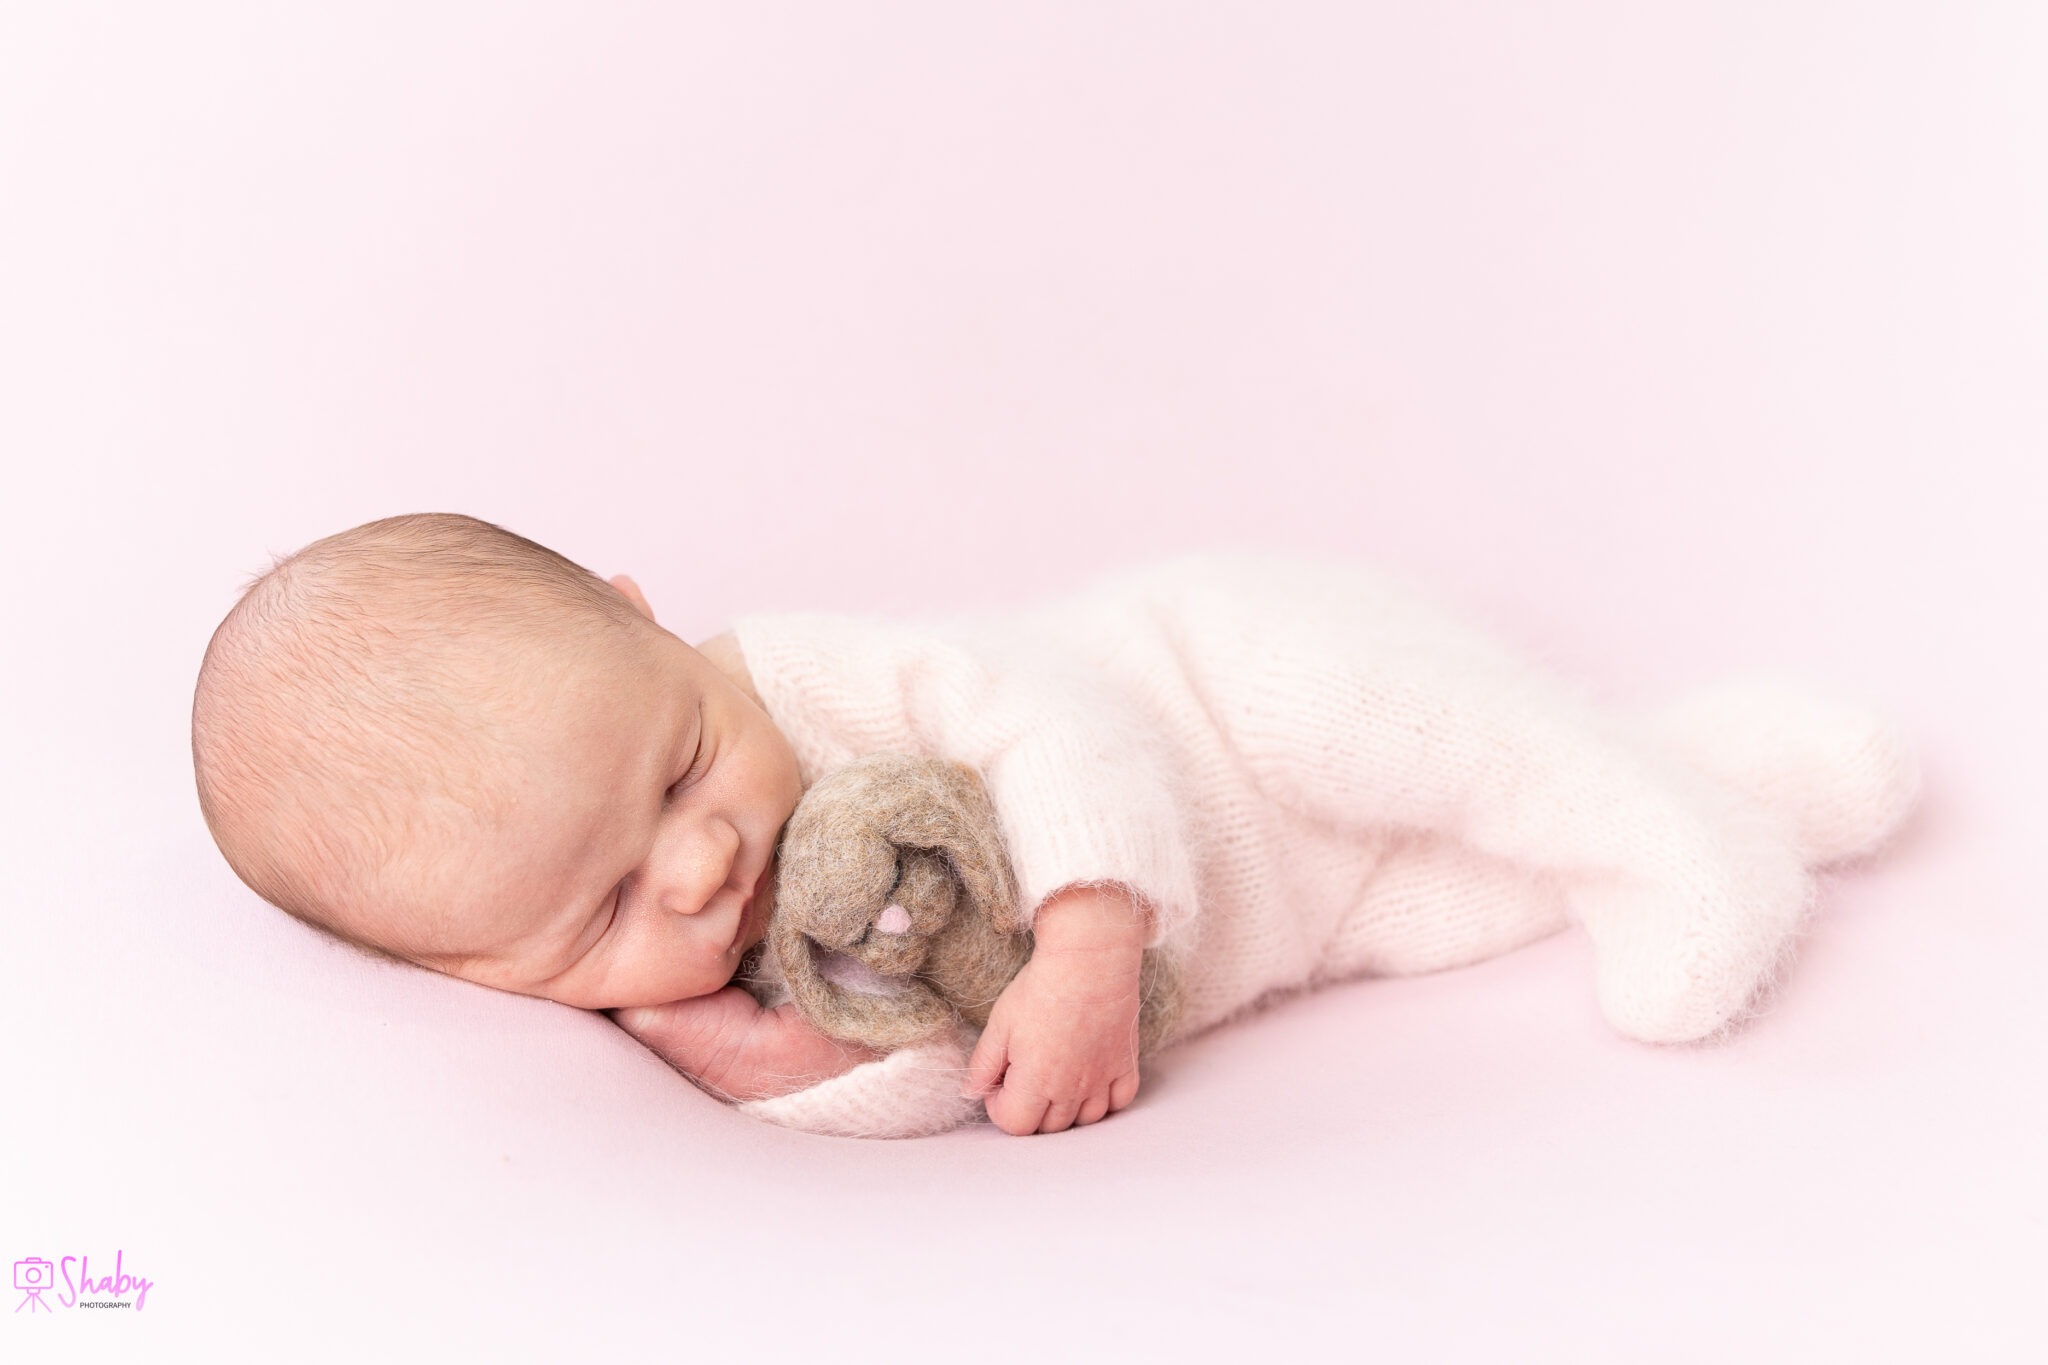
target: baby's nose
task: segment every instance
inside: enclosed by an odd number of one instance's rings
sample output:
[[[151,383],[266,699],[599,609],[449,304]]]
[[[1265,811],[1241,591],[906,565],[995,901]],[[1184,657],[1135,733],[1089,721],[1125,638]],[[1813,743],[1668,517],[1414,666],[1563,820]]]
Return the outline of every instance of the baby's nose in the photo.
[[[655,904],[667,912],[692,915],[704,911],[732,879],[742,844],[738,831],[722,820],[693,824],[678,823],[665,832],[647,869]]]
[[[709,877],[679,879],[664,887],[658,901],[662,909],[672,913],[690,915],[701,913],[708,908],[729,880],[729,872],[726,877],[713,879]]]

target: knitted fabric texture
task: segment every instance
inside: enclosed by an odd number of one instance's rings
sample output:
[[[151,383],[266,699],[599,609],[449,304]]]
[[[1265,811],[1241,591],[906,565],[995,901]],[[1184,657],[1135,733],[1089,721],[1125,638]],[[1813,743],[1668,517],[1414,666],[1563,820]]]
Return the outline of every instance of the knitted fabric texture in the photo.
[[[888,750],[954,760],[981,773],[1014,868],[1022,926],[1048,897],[1073,884],[1120,883],[1153,911],[1152,947],[1180,963],[1181,1013],[1169,1044],[1298,989],[1356,976],[1441,970],[1483,960],[1577,923],[1592,938],[1599,1005],[1625,1036],[1661,1044],[1711,1037],[1749,1009],[1782,966],[1815,899],[1815,870],[1875,851],[1908,815],[1919,785],[1912,754],[1897,731],[1869,711],[1770,679],[1727,684],[1645,713],[1600,707],[1401,584],[1354,567],[1248,554],[1206,554],[1123,573],[1043,608],[915,623],[813,612],[740,617],[734,634],[767,710],[794,747],[807,785],[859,755]],[[741,1106],[761,1117],[822,1131],[899,1135],[950,1127],[969,1113],[931,1077],[963,1063],[941,1049],[871,1064],[799,1095]]]

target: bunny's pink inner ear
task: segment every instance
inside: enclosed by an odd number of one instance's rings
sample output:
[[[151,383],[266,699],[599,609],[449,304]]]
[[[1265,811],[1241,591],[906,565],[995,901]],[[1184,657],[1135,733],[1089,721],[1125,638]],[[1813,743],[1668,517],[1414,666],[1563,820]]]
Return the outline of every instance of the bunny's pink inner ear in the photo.
[[[862,995],[891,996],[899,994],[905,989],[907,978],[879,973],[856,958],[844,953],[828,951],[818,955],[819,976],[826,982],[843,990]]]
[[[907,910],[900,905],[892,903],[883,910],[874,922],[876,929],[884,933],[899,934],[908,932],[912,926],[911,916]]]

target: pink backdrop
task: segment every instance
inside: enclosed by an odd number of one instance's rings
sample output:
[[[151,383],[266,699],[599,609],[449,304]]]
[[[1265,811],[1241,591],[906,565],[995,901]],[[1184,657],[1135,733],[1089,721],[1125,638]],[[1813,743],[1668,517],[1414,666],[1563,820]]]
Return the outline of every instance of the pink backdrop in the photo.
[[[2014,1358],[2044,1258],[2042,896],[2028,871],[2044,801],[2042,466],[2048,427],[2048,11],[2035,4],[1631,4],[1078,5],[11,5],[0,19],[0,455],[7,469],[3,988],[13,1100],[0,1142],[0,1260],[81,1255],[155,1281],[142,1312],[15,1313],[0,1328],[7,1359],[360,1359],[398,1339],[407,1358],[818,1349],[835,1358],[1082,1358],[1139,1345],[1191,1355],[1351,1344],[1385,1359]],[[192,800],[185,710],[208,631],[266,556],[364,519],[413,509],[473,511],[643,584],[673,629],[698,640],[740,609],[940,610],[1021,600],[1172,549],[1243,543],[1355,558],[1413,574],[1618,700],[1778,665],[1877,700],[1925,743],[1930,804],[1887,861],[1836,883],[1771,1015],[1724,1047],[1653,1051],[1606,1030],[1576,937],[1455,974],[1333,989],[1170,1053],[1130,1112],[1065,1136],[861,1144],[765,1130],[718,1108],[596,1016],[356,960],[260,905],[217,859]]]

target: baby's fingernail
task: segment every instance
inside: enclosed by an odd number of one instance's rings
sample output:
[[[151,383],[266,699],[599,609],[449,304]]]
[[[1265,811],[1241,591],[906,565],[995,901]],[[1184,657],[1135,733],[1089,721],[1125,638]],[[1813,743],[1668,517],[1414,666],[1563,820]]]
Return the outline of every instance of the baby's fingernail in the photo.
[[[622,1029],[635,1036],[664,1033],[673,1014],[662,1006],[641,1006],[621,1010],[615,1013],[614,1020]]]

